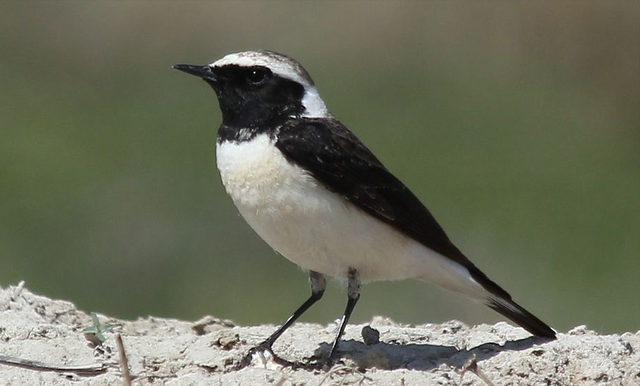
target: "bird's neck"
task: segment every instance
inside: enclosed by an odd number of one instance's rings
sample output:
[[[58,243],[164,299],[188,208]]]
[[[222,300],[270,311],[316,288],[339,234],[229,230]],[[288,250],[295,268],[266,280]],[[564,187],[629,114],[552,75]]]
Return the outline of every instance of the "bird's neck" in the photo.
[[[246,122],[241,122],[231,121],[223,119],[222,123],[218,130],[217,137],[217,142],[220,143],[228,141],[233,142],[239,142],[250,141],[260,134],[267,134],[273,138],[277,135],[281,128],[288,123],[300,118],[293,116],[279,116],[270,120],[265,121],[258,125],[251,125]]]

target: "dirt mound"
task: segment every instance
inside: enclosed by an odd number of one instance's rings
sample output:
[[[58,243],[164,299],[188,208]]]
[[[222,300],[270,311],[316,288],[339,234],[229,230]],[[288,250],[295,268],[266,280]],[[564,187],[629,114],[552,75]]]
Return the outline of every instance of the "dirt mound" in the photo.
[[[617,335],[599,335],[582,326],[558,335],[558,341],[549,342],[531,337],[524,330],[502,323],[469,327],[457,321],[442,324],[400,325],[388,319],[376,317],[367,325],[348,325],[340,351],[341,359],[329,370],[306,370],[280,366],[268,354],[255,357],[251,366],[235,371],[234,366],[250,348],[268,336],[276,327],[269,325],[252,327],[236,326],[232,322],[209,317],[196,322],[150,317],[133,321],[120,320],[99,315],[99,323],[67,301],[53,300],[33,294],[21,286],[0,289],[0,385],[112,385],[125,383],[121,353],[125,353],[134,385],[324,385],[609,385],[640,385],[640,332]],[[274,350],[279,357],[294,360],[326,354],[338,325],[295,324],[275,345]],[[85,329],[90,326],[104,337],[104,343],[96,346],[85,337]],[[124,351],[117,344],[117,335],[122,337]]]

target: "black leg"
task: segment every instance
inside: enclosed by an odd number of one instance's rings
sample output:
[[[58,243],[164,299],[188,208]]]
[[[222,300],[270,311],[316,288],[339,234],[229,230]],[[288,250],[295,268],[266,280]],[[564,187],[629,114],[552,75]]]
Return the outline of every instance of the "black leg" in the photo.
[[[344,331],[353,310],[360,296],[360,288],[361,286],[357,269],[350,268],[348,272],[348,302],[344,313],[340,323],[339,330],[331,349],[328,360],[331,361],[337,350],[340,339]]]
[[[295,321],[315,303],[322,298],[323,295],[326,288],[326,282],[325,277],[321,274],[310,270],[309,279],[312,293],[310,297],[267,339],[260,344],[249,351],[236,367],[238,369],[242,368],[248,365],[251,361],[253,354],[260,351],[268,351],[272,353],[271,348],[274,343]]]
[[[313,271],[310,271],[309,281],[311,286],[312,294],[271,336],[262,343],[262,345],[266,345],[270,348],[273,344],[295,321],[315,303],[322,298],[326,287],[326,281],[323,275]]]

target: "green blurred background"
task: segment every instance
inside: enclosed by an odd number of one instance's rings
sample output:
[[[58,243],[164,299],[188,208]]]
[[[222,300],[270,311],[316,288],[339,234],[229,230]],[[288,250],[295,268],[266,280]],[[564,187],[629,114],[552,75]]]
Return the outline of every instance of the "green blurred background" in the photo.
[[[583,323],[600,332],[637,331],[640,326],[640,1],[450,2],[319,2],[5,1],[0,4],[0,286],[26,281],[31,291],[75,302],[80,308],[127,318],[149,315],[194,319],[209,313],[245,324],[278,323],[308,296],[307,275],[269,249],[241,219],[221,186],[214,159],[215,134],[221,119],[213,91],[202,82],[171,69],[174,63],[209,63],[227,53],[251,49],[273,49],[299,59],[311,73],[331,111],[348,125],[429,207],[460,248],[522,304],[561,331]],[[366,321],[378,313],[406,323],[442,322],[456,317],[469,324],[494,322],[502,318],[483,307],[415,281],[367,285],[353,321]],[[302,320],[326,323],[340,317],[346,301],[345,289],[334,283],[325,298]]]

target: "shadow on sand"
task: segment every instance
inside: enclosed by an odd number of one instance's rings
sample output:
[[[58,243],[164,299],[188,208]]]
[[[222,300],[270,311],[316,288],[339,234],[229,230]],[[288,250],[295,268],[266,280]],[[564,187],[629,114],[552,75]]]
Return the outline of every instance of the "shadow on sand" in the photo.
[[[454,347],[425,344],[405,344],[379,343],[368,346],[361,342],[351,340],[341,341],[338,354],[340,358],[353,360],[361,369],[376,368],[392,370],[396,369],[429,370],[436,368],[443,364],[457,368],[461,368],[472,361],[475,355],[475,360],[479,362],[499,354],[504,351],[518,351],[528,349],[538,344],[548,343],[549,339],[533,337],[513,341],[509,341],[502,345],[491,343],[486,343],[470,349],[458,349]],[[315,352],[315,356],[319,357],[327,354],[331,346],[327,343],[322,343]]]

